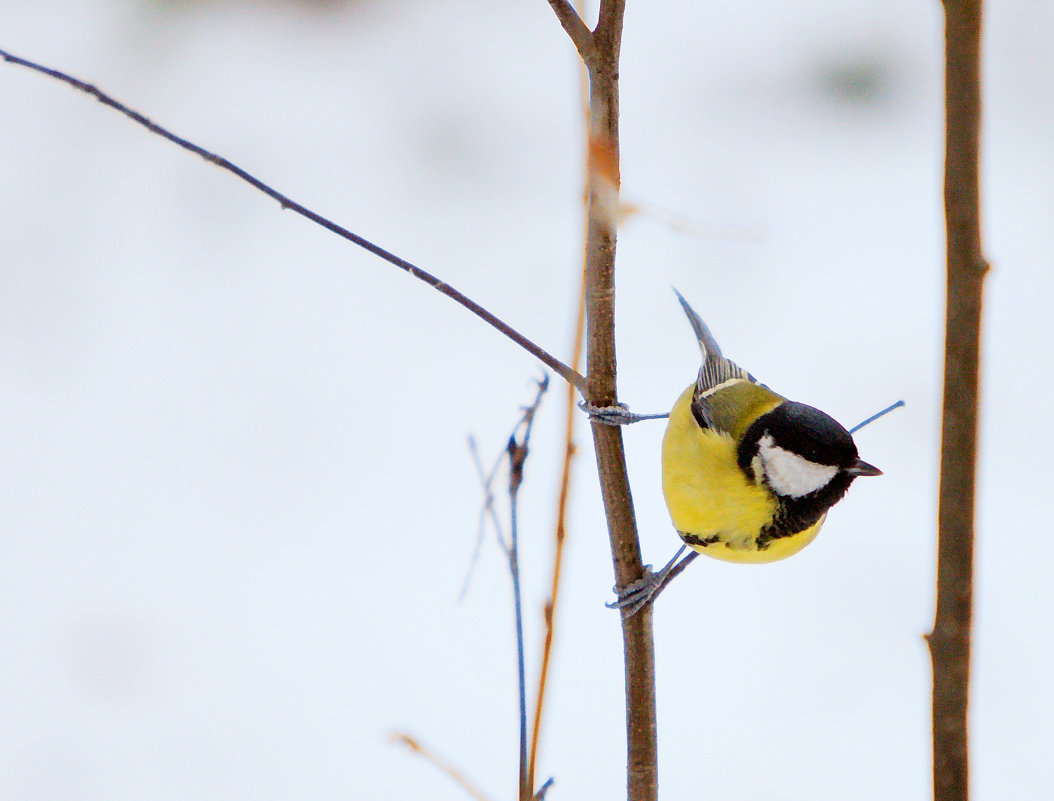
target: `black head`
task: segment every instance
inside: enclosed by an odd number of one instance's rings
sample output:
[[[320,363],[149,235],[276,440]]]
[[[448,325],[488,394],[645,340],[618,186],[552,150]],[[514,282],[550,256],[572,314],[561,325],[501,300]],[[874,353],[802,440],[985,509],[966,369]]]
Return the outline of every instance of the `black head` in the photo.
[[[849,432],[825,412],[807,405],[791,401],[786,401],[759,418],[746,430],[738,450],[738,464],[750,479],[763,481],[776,495],[789,500],[809,497],[821,503],[823,512],[840,499],[856,476],[880,475],[882,471],[859,459],[857,448]]]

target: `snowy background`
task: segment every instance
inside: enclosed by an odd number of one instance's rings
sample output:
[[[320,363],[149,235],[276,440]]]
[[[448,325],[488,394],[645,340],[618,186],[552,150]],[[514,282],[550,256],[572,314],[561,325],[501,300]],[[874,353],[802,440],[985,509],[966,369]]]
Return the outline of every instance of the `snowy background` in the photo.
[[[465,438],[474,433],[488,458],[499,451],[540,370],[534,360],[443,297],[68,88],[10,65],[0,65],[0,788],[3,799],[464,799],[464,792],[387,737],[407,730],[459,765],[495,800],[514,797],[517,723],[509,580],[489,536],[465,601],[456,603],[475,539],[480,493]],[[697,349],[669,286],[676,284],[709,322],[727,354],[782,393],[825,409],[849,426],[899,397],[908,407],[857,435],[862,456],[887,474],[856,483],[815,544],[794,559],[762,568],[699,562],[660,600],[656,613],[661,782],[664,798],[921,800],[929,797],[929,660],[921,635],[932,625],[943,289],[941,8],[937,0],[706,3],[654,0],[628,9],[621,72],[624,196],[706,224],[744,226],[756,240],[677,230],[654,213],[630,218],[619,239],[620,396],[639,411],[665,410],[696,373]],[[0,48],[78,75],[363,235],[442,276],[556,354],[568,357],[580,258],[582,127],[576,57],[546,2],[179,2],[45,0],[0,4]],[[1051,298],[1054,287],[1054,6],[1009,0],[987,11],[984,187],[986,246],[994,268],[987,286],[972,762],[977,798],[1047,799],[1054,793],[1054,705],[1049,491]],[[557,777],[550,799],[617,799],[625,793],[621,642],[617,616],[603,607],[613,583],[588,434],[580,424],[563,599],[539,774]],[[523,494],[522,535],[531,676],[538,663],[562,435],[562,387],[541,410]],[[660,494],[660,422],[625,431],[645,557],[661,564],[677,546]]]

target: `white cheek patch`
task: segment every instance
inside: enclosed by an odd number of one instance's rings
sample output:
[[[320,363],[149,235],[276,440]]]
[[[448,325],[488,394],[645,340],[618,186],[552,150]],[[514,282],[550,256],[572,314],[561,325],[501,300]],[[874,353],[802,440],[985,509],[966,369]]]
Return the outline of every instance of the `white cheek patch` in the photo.
[[[825,487],[838,472],[838,466],[821,465],[776,445],[771,435],[766,434],[759,441],[758,455],[755,459],[760,461],[764,475],[770,487],[777,495],[795,498],[803,496]]]

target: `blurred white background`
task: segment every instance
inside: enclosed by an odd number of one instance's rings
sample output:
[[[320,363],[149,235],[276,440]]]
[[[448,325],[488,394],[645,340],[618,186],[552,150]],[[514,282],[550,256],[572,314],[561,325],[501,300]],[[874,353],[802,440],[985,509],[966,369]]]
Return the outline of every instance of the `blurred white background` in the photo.
[[[443,297],[68,88],[6,64],[0,79],[0,790],[4,799],[465,798],[463,791],[386,737],[408,730],[459,765],[496,800],[514,795],[517,721],[509,580],[490,536],[465,602],[455,602],[473,547],[481,495],[465,442],[474,433],[487,455],[499,452],[540,368],[531,358]],[[937,2],[655,2],[629,4],[621,66],[624,196],[703,222],[761,230],[758,242],[686,234],[647,214],[630,219],[619,238],[620,396],[639,411],[665,410],[694,377],[698,351],[669,287],[676,284],[710,323],[726,353],[782,393],[821,407],[849,426],[899,397],[909,406],[857,435],[862,456],[887,474],[855,485],[814,545],[791,561],[760,567],[698,562],[657,604],[661,784],[665,798],[845,800],[929,798],[929,660],[922,638],[933,616],[935,502],[943,303],[941,5]],[[546,2],[38,2],[0,5],[0,47],[77,75],[362,234],[442,276],[553,352],[568,357],[581,246],[581,125],[576,57]],[[984,191],[987,251],[995,267],[987,285],[972,764],[977,798],[1045,799],[1054,791],[1054,651],[1048,638],[1054,546],[1047,517],[1050,365],[1054,187],[1054,6],[1011,0],[988,9]],[[540,772],[557,778],[550,799],[617,799],[625,794],[621,646],[617,616],[603,607],[613,583],[588,434],[581,424],[563,596]],[[536,427],[521,511],[530,672],[538,665],[561,445],[562,388],[548,397]],[[660,496],[658,465],[661,422],[625,431],[645,556],[661,564],[678,545]]]

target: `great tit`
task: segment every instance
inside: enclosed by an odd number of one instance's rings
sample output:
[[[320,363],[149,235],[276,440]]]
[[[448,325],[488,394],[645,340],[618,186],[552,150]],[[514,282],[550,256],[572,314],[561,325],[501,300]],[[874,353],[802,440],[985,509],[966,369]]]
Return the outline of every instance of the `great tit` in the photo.
[[[677,292],[703,353],[698,379],[681,394],[671,410],[662,448],[663,493],[674,526],[685,544],[664,569],[619,592],[619,601],[611,605],[631,615],[648,602],[699,553],[730,562],[757,563],[778,561],[795,554],[815,539],[831,506],[840,501],[856,477],[881,475],[881,471],[859,458],[851,433],[822,410],[780,396],[724,356],[704,321]],[[693,551],[677,563],[686,546]]]

